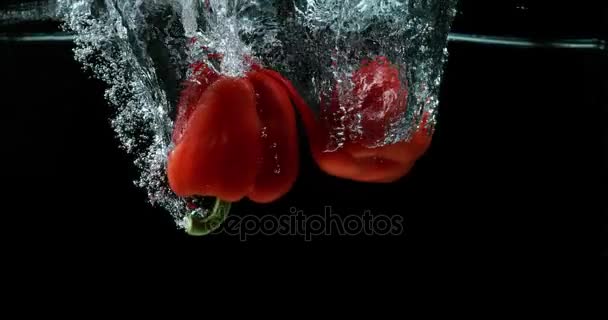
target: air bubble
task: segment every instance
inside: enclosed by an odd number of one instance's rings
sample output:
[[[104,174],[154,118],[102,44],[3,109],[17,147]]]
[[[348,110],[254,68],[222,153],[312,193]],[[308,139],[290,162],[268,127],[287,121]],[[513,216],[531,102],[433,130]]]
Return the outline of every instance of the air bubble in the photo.
[[[438,94],[443,65],[447,56],[447,33],[454,14],[455,0],[307,0],[284,6],[282,1],[260,0],[209,0],[203,1],[189,0],[144,1],[140,0],[104,1],[84,0],[57,0],[57,14],[64,22],[64,28],[75,33],[75,58],[98,78],[108,84],[105,97],[113,108],[111,123],[122,147],[131,154],[140,174],[134,183],[147,192],[150,202],[167,210],[179,226],[188,212],[186,200],[175,195],[169,188],[166,175],[167,156],[173,145],[171,137],[177,102],[184,83],[192,74],[191,63],[204,62],[213,70],[227,76],[243,76],[250,68],[248,61],[252,60],[277,71],[292,82],[311,107],[320,114],[323,108],[337,123],[330,135],[327,150],[340,149],[349,138],[349,130],[356,138],[366,134],[361,125],[361,102],[352,103],[352,76],[363,60],[383,56],[399,67],[399,79],[409,87],[407,113],[390,125],[383,144],[407,139],[423,111],[433,120],[439,103]],[[337,99],[340,108],[328,110],[330,98]],[[383,97],[386,103],[395,99],[393,94]],[[277,154],[275,174],[281,173]],[[269,137],[265,126],[261,133],[262,138]],[[274,143],[269,146],[275,150],[278,144]],[[346,119],[354,120],[348,127]]]
[[[268,137],[267,131],[267,127],[265,125],[261,130],[261,138],[265,138],[264,139]]]

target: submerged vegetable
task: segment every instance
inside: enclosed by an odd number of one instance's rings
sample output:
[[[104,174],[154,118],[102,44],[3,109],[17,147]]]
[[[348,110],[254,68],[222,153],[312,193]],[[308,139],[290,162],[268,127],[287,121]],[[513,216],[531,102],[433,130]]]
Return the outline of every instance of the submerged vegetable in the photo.
[[[407,87],[400,83],[396,68],[390,65],[385,58],[381,57],[371,62],[365,63],[353,74],[354,89],[348,96],[352,97],[345,109],[341,108],[334,90],[334,96],[328,107],[322,109],[321,117],[317,118],[289,81],[276,72],[268,70],[263,71],[282,82],[300,113],[307,131],[313,157],[320,168],[326,173],[337,177],[364,182],[392,182],[406,175],[430,145],[431,135],[425,127],[428,115],[423,116],[421,127],[413,134],[412,139],[394,144],[375,146],[384,140],[387,129],[391,122],[405,115],[407,96]],[[345,140],[341,147],[334,149],[328,149],[332,134],[338,127],[343,128]],[[354,127],[358,131],[352,133]],[[345,119],[340,122],[336,119]]]
[[[288,192],[296,180],[299,164],[299,151],[294,107],[299,112],[305,127],[313,157],[321,170],[336,177],[365,182],[392,182],[406,175],[430,144],[431,136],[423,126],[415,132],[411,140],[389,145],[382,145],[388,125],[394,120],[405,115],[407,98],[407,86],[400,82],[397,69],[382,57],[363,64],[353,75],[352,101],[340,102],[334,96],[320,118],[316,116],[290,82],[277,72],[254,65],[244,77],[229,77],[218,74],[205,65],[196,65],[196,80],[183,91],[173,136],[174,148],[168,156],[168,177],[171,188],[178,196],[212,196],[227,202],[236,202],[246,197],[255,202],[266,203],[276,200]],[[346,139],[340,148],[333,150],[326,149],[331,135],[338,125],[347,128]],[[344,122],[338,124],[338,117]]]
[[[175,146],[168,158],[168,173],[169,183],[174,192],[180,196],[214,196],[226,201],[234,202],[246,197],[256,202],[272,202],[289,191],[297,176],[299,156],[295,115],[288,96],[277,81],[261,72],[254,70],[242,78],[227,77],[218,75],[204,65],[195,84],[187,88],[182,100],[173,136]]]

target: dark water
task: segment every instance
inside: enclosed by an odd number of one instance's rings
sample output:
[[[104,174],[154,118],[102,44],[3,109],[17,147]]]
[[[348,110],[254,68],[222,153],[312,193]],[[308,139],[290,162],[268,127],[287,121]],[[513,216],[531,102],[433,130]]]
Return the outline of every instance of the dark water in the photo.
[[[2,250],[13,258],[5,266],[21,266],[18,262],[35,256],[46,261],[77,260],[79,264],[125,263],[146,256],[159,256],[170,250],[188,254],[186,259],[212,261],[244,254],[246,249],[270,248],[273,260],[314,249],[326,258],[310,268],[328,273],[325,262],[348,255],[354,265],[372,264],[393,265],[394,282],[424,277],[424,283],[441,284],[445,281],[488,282],[490,287],[506,282],[519,283],[520,276],[546,279],[542,286],[546,290],[561,288],[563,273],[536,265],[545,255],[578,253],[582,241],[580,220],[596,219],[596,203],[606,204],[606,114],[608,61],[605,53],[591,50],[524,49],[453,43],[448,47],[450,54],[442,86],[437,129],[432,146],[410,175],[395,184],[378,186],[353,183],[325,176],[306,156],[302,161],[302,173],[291,193],[272,205],[260,206],[245,202],[235,205],[233,215],[287,214],[293,206],[308,214],[321,214],[327,205],[338,215],[358,214],[370,209],[372,214],[399,215],[404,218],[404,233],[399,236],[316,237],[306,243],[301,237],[253,236],[246,242],[224,235],[201,238],[188,237],[175,227],[172,218],[162,210],[147,206],[145,192],[132,185],[137,176],[131,157],[117,148],[117,141],[108,120],[112,113],[103,97],[105,85],[87,73],[73,60],[70,43],[1,43],[0,66],[3,88],[0,167],[3,183]],[[513,24],[515,32],[571,31],[580,36],[606,36],[595,16],[599,8],[586,10],[576,9],[577,19],[566,19],[536,11],[526,24]],[[480,25],[501,35],[510,20],[493,10],[496,20],[482,16],[487,7],[477,7],[470,0],[462,5],[475,13],[475,18],[456,20],[454,30],[470,30]],[[304,266],[311,262],[301,256],[290,262]],[[605,232],[600,238],[602,253],[607,251]],[[568,20],[572,28],[550,29]],[[602,231],[606,231],[607,219],[602,215]],[[446,262],[438,262],[438,257],[454,258]],[[403,270],[414,265],[412,275]],[[515,263],[509,256],[521,258]],[[259,261],[268,256],[254,256]]]
[[[231,236],[191,237],[176,229],[172,218],[163,210],[148,206],[146,193],[132,184],[138,175],[131,157],[117,147],[118,142],[108,120],[113,114],[103,97],[105,85],[84,71],[73,59],[71,43],[0,42],[2,97],[0,178],[3,183],[0,234],[4,276],[3,288],[9,293],[5,302],[23,298],[32,309],[32,292],[44,294],[44,300],[59,296],[58,287],[91,301],[84,292],[102,287],[117,289],[137,281],[137,288],[157,286],[162,278],[215,292],[222,288],[244,295],[229,283],[263,281],[265,289],[278,276],[283,286],[299,290],[302,280],[324,292],[333,285],[360,293],[364,284],[392,288],[385,303],[411,313],[407,301],[428,313],[483,314],[484,318],[518,312],[516,316],[572,312],[582,319],[585,309],[570,297],[589,291],[586,284],[598,278],[578,257],[595,247],[595,228],[597,204],[606,212],[608,90],[606,54],[595,50],[523,49],[452,42],[448,47],[450,54],[442,84],[437,129],[431,148],[408,177],[393,185],[377,186],[352,183],[324,176],[306,156],[301,167],[303,171],[294,189],[282,201],[263,207],[244,202],[234,206],[233,215],[240,216],[255,213],[287,214],[293,206],[310,215],[322,213],[325,205],[341,216],[370,210],[372,214],[404,217],[404,233],[399,236],[320,236],[307,243],[302,237],[252,236],[245,242]],[[455,32],[478,30],[496,35],[523,35],[555,31],[555,36],[606,37],[605,23],[595,17],[606,7],[551,7],[554,11],[529,8],[535,14],[511,24],[513,15],[525,15],[508,5],[487,6],[479,1],[461,1],[462,8],[474,14],[461,15],[454,23]],[[606,318],[606,262],[600,262],[602,318]],[[605,214],[601,216],[600,250],[608,253],[608,221]],[[76,299],[69,299],[69,307],[54,303],[45,313],[73,308]],[[39,31],[42,25],[22,27],[31,32]],[[555,263],[553,257],[575,257]],[[178,273],[170,266],[185,265]],[[16,307],[21,314],[30,308]]]

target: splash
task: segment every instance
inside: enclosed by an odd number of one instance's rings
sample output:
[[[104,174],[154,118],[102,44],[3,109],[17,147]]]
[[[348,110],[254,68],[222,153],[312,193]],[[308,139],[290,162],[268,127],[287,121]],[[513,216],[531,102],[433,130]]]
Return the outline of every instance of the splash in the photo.
[[[49,21],[55,21],[59,18],[57,14],[57,5],[56,1],[44,1],[31,1],[20,3],[6,5],[6,8],[0,8],[0,26],[34,21],[38,22]]]
[[[248,71],[249,59],[256,60],[267,67],[278,71],[291,80],[310,105],[322,114],[324,103],[337,87],[338,99],[345,101],[337,115],[343,123],[333,133],[333,148],[339,148],[348,136],[362,132],[357,121],[346,121],[345,115],[360,116],[357,104],[349,94],[355,84],[350,80],[362,60],[385,57],[399,67],[399,79],[408,86],[406,115],[392,122],[383,141],[373,141],[373,147],[408,140],[419,125],[422,114],[430,115],[425,123],[434,126],[443,65],[447,57],[447,36],[455,11],[456,1],[406,0],[305,0],[289,1],[251,0],[57,0],[54,13],[63,20],[65,30],[74,33],[76,60],[107,84],[106,99],[115,107],[112,125],[124,149],[134,156],[141,177],[134,183],[148,192],[150,203],[163,207],[173,216],[177,225],[186,228],[192,224],[191,216],[193,212],[204,217],[210,211],[197,204],[198,199],[185,199],[175,196],[168,186],[165,169],[168,151],[172,148],[171,133],[180,91],[191,76],[193,63],[204,62],[219,73],[237,77]],[[221,62],[212,57],[222,57]]]

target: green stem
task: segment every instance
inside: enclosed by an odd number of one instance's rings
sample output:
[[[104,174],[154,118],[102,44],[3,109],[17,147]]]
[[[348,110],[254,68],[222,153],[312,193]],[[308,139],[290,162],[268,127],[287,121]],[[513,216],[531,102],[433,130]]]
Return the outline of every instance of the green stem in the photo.
[[[224,222],[231,208],[231,203],[222,200],[216,197],[216,201],[212,210],[207,216],[201,217],[194,212],[187,215],[186,218],[186,233],[193,236],[202,236],[207,235],[218,229]]]

